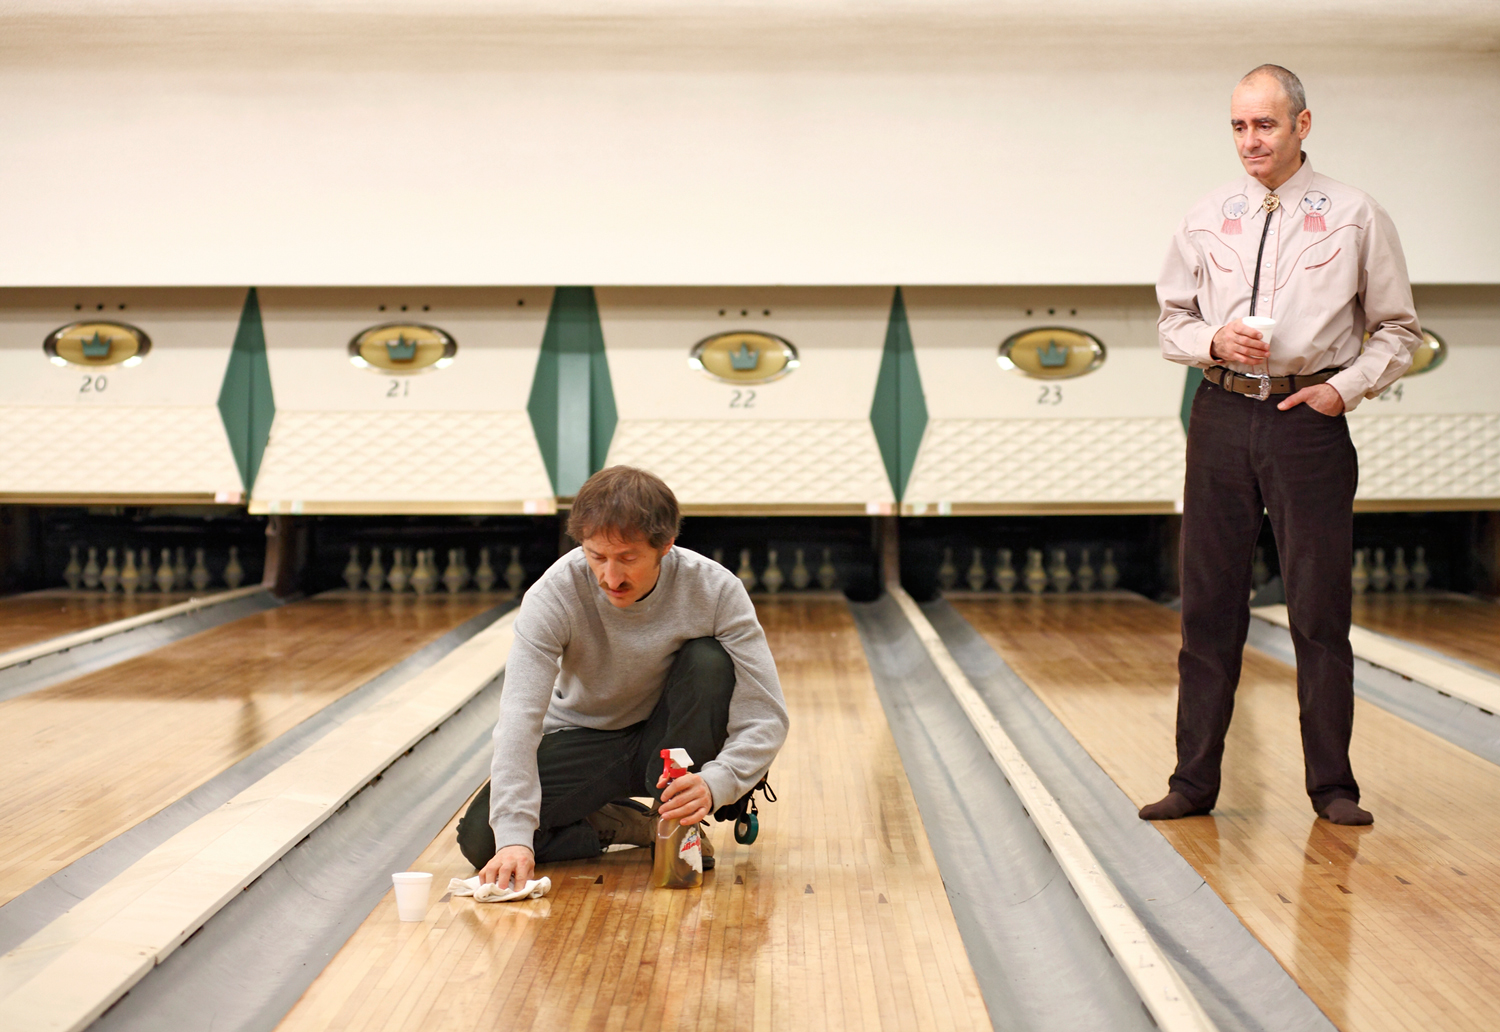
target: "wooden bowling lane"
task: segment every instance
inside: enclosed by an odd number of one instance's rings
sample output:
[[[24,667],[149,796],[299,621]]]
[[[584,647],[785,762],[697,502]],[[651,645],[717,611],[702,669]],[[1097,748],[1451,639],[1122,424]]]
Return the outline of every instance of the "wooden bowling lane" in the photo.
[[[1500,1007],[1500,769],[1372,705],[1357,700],[1352,759],[1366,805],[1376,814],[1373,828],[1342,828],[1315,819],[1305,795],[1293,669],[1248,648],[1224,762],[1225,785],[1214,815],[1156,825],[1339,1028],[1349,1032],[1422,1028],[1491,1030]],[[1173,764],[1178,626],[1177,614],[1148,602],[1027,599],[956,603],[956,608],[1036,692],[1137,806],[1162,796]]]
[[[309,1030],[636,1029],[988,1029],[990,1025],[850,615],[842,602],[780,601],[760,608],[791,713],[791,735],[771,774],[781,801],[761,807],[761,834],[754,846],[736,846],[729,825],[714,825],[718,864],[701,889],[676,891],[648,889],[648,851],[614,851],[596,860],[543,866],[555,887],[546,899],[522,903],[484,904],[443,895],[448,879],[474,873],[457,851],[452,822],[412,867],[436,875],[427,920],[402,925],[389,893],[280,1024],[283,1032]]]
[[[1359,626],[1432,649],[1500,676],[1500,604],[1457,594],[1424,594],[1370,593],[1358,595],[1354,598],[1353,621]]]
[[[0,904],[152,814],[452,628],[497,603],[496,597],[476,594],[420,599],[387,595],[319,597],[247,616],[109,667],[0,703],[0,888]]]
[[[56,589],[0,598],[0,653],[71,633],[139,615],[189,600],[191,593],[139,592],[128,598],[124,594]]]

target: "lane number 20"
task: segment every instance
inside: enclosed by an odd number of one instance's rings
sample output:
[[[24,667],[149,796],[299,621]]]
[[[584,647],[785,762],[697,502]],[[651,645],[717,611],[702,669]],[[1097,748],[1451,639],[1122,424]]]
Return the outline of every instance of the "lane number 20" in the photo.
[[[92,393],[97,393],[105,391],[108,385],[108,377],[102,375],[85,375],[79,390],[79,394]]]

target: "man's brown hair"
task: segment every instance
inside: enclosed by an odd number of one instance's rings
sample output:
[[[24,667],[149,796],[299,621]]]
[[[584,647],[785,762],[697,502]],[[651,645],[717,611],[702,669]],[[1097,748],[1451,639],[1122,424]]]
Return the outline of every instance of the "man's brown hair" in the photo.
[[[661,548],[678,535],[681,523],[680,509],[674,494],[664,481],[649,471],[629,466],[618,465],[602,469],[589,478],[575,496],[567,523],[567,533],[576,542],[601,534],[625,539],[645,538],[653,548]]]

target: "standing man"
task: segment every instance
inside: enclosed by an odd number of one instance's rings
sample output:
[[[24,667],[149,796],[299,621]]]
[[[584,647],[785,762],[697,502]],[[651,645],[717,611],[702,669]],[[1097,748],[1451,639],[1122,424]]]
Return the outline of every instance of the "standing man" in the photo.
[[[596,857],[609,844],[650,845],[654,840],[651,816],[631,796],[652,795],[660,801],[659,815],[689,825],[739,800],[757,784],[786,740],[788,719],[774,662],[746,589],[733,573],[715,561],[673,546],[680,526],[679,505],[666,483],[647,471],[618,465],[598,472],[579,489],[566,528],[580,546],[559,559],[526,593],[515,626],[495,733],[491,783],[477,795],[457,829],[460,849],[488,883],[522,887],[537,863]],[[694,765],[663,789],[661,748],[686,748]],[[705,836],[705,867],[712,866]]]
[[[1289,70],[1269,63],[1246,74],[1231,95],[1231,129],[1246,176],[1213,191],[1190,210],[1172,241],[1157,287],[1161,344],[1166,359],[1204,369],[1189,423],[1181,544],[1182,619],[1175,769],[1166,797],[1140,809],[1144,820],[1173,819],[1210,812],[1220,790],[1221,762],[1248,628],[1252,557],[1264,512],[1276,533],[1296,655],[1306,787],[1317,815],[1338,824],[1370,825],[1349,760],[1353,712],[1351,621],[1352,508],[1358,465],[1344,415],[1363,399],[1375,397],[1405,373],[1421,337],[1401,247],[1390,216],[1366,194],[1316,173],[1300,147],[1312,128],[1302,84]],[[1242,321],[1249,316],[1274,318],[1274,330],[1265,334]]]

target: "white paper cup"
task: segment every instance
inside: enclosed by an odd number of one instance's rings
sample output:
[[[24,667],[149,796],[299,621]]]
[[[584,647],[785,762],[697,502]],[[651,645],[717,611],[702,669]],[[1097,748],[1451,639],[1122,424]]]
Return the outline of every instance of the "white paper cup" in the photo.
[[[417,922],[423,920],[426,914],[433,876],[430,872],[400,872],[392,875],[399,919],[404,922]]]
[[[1244,325],[1260,332],[1266,346],[1271,343],[1276,323],[1275,318],[1260,316],[1247,316],[1240,320]]]

